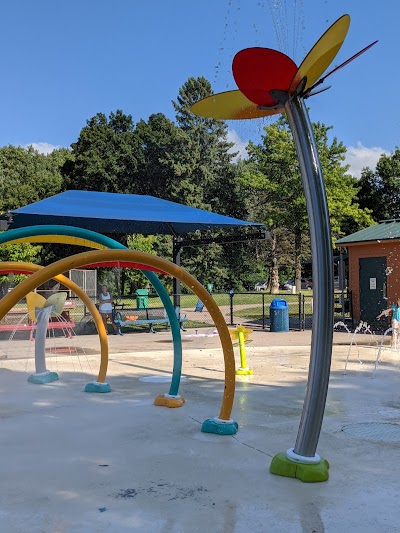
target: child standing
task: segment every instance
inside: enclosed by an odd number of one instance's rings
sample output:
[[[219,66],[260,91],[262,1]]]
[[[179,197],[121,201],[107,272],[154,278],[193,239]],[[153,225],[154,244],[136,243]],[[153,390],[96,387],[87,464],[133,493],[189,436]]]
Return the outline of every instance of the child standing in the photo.
[[[376,318],[379,319],[383,316],[389,316],[391,313],[391,323],[392,333],[391,344],[391,348],[397,348],[397,343],[399,330],[400,320],[400,298],[397,299],[397,304],[392,305],[390,308],[386,309],[379,314]]]
[[[113,320],[112,314],[113,306],[113,300],[111,295],[108,291],[108,287],[104,284],[101,288],[101,292],[98,297],[99,305],[99,311],[105,327],[107,332],[107,319],[109,318],[111,322],[114,331],[114,335],[118,335],[118,330],[116,325]],[[122,331],[119,331],[119,334],[122,335]]]

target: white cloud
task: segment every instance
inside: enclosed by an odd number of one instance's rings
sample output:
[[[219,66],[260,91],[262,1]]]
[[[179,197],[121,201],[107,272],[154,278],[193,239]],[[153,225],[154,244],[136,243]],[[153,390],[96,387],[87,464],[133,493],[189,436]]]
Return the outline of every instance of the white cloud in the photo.
[[[232,129],[228,129],[227,138],[228,142],[234,143],[234,146],[228,152],[233,153],[239,152],[237,156],[235,156],[234,161],[236,161],[239,159],[248,159],[248,154],[246,148],[248,141],[244,141],[241,139],[236,131]]]
[[[46,142],[36,142],[38,143],[33,142],[22,146],[22,147],[27,149],[30,145],[31,146],[40,153],[47,155],[56,149],[61,148],[61,146],[57,145],[53,145]]]
[[[376,164],[382,154],[389,154],[391,153],[381,147],[366,147],[359,141],[356,146],[347,147],[347,150],[345,162],[350,165],[349,173],[358,178],[361,178],[361,172],[364,167],[368,167],[375,171]]]

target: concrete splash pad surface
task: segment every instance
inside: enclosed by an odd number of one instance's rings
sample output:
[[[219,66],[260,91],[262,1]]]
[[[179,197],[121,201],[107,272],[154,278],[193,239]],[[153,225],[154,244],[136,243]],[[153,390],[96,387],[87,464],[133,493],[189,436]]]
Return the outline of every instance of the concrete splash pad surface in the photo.
[[[222,354],[215,339],[184,344],[183,371],[188,380],[182,384],[180,392],[188,402],[180,409],[155,408],[153,401],[156,395],[168,392],[166,383],[141,383],[139,377],[170,374],[172,365],[172,347],[166,342],[169,334],[159,333],[155,336],[142,334],[110,339],[111,357],[108,378],[114,392],[106,395],[85,394],[82,387],[95,376],[99,356],[54,355],[47,358],[49,369],[59,372],[60,381],[42,387],[25,382],[34,360],[20,357],[0,361],[1,421],[0,448],[2,467],[0,486],[0,523],[2,532],[155,532],[275,532],[394,532],[400,530],[400,519],[397,513],[400,442],[378,442],[357,438],[342,431],[343,426],[365,422],[400,423],[399,355],[387,352],[373,380],[375,349],[360,347],[361,365],[351,356],[347,375],[342,374],[348,346],[335,346],[328,402],[318,452],[331,463],[329,482],[314,485],[271,475],[268,470],[272,455],[293,446],[299,423],[308,369],[309,349],[294,332],[285,337],[290,346],[268,346],[268,334],[256,336],[246,351],[255,376],[239,377],[233,415],[241,428],[233,438],[200,433],[201,421],[218,414],[223,388],[223,369]],[[96,340],[78,338],[76,342],[96,346]],[[146,353],[136,341],[140,337],[151,349]]]

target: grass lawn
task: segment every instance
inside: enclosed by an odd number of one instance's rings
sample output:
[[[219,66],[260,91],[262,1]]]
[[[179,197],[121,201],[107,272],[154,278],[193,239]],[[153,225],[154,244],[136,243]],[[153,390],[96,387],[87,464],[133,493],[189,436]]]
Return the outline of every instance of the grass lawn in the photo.
[[[278,294],[274,295],[264,292],[254,292],[234,294],[233,301],[233,305],[260,304],[261,306],[264,297],[265,305],[269,305],[274,298],[282,298],[292,302],[298,302],[299,296],[288,291],[282,291]],[[196,295],[192,294],[181,294],[181,308],[195,308],[198,299]],[[218,306],[226,305],[230,305],[230,296],[226,293],[211,294]],[[149,307],[162,307],[161,299],[157,296],[149,295],[148,302]],[[136,306],[136,299],[132,297],[124,297],[118,302],[120,303],[125,302],[134,307]],[[304,294],[307,296],[312,296],[312,291],[308,291]],[[173,301],[173,297],[171,295],[171,301]]]
[[[238,310],[234,310],[234,315],[245,318],[256,320],[262,320],[262,306],[256,307],[243,308]],[[299,317],[299,306],[292,302],[289,306],[289,317]],[[309,316],[312,314],[311,305],[307,304],[305,306],[305,314]],[[264,312],[267,319],[269,316],[269,307],[266,306]]]

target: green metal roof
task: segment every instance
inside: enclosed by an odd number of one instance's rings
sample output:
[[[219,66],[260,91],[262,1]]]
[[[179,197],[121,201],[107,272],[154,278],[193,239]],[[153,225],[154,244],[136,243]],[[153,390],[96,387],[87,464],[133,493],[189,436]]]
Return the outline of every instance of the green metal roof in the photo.
[[[350,244],[363,242],[378,241],[394,239],[400,239],[400,219],[393,219],[381,221],[377,224],[354,233],[336,241],[336,245],[343,246]]]

